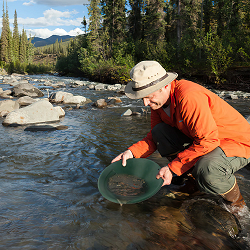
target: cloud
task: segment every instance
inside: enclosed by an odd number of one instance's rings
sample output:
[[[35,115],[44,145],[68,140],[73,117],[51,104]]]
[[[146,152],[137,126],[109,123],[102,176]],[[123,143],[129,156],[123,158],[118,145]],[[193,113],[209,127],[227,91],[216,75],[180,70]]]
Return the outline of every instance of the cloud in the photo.
[[[52,6],[65,6],[78,5],[89,4],[90,1],[88,0],[30,0],[32,1],[22,3],[25,5],[31,5],[36,4]]]
[[[43,17],[33,18],[28,18],[30,17],[24,18],[18,18],[18,24],[23,26],[26,27],[38,27],[59,26],[72,26],[70,25],[77,26],[81,26],[82,18],[69,19],[73,16],[78,13],[78,12],[74,10],[72,11],[64,11],[64,12],[53,9],[50,9],[43,12],[44,16]],[[14,20],[10,20],[11,23]]]
[[[35,4],[36,3],[32,0],[29,2],[24,2],[23,5],[27,6],[31,6]]]
[[[77,28],[68,32],[63,29],[57,28],[55,30],[43,29],[35,29],[31,30],[31,29],[26,30],[28,36],[37,37],[39,37],[45,39],[53,35],[57,35],[61,36],[66,35],[74,36],[85,33],[81,30],[82,29]]]

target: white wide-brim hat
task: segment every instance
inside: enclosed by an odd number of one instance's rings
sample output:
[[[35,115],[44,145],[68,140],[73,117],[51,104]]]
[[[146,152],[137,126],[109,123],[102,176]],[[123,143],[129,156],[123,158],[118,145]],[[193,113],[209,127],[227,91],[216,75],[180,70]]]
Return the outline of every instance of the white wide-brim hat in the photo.
[[[166,71],[158,62],[154,61],[141,61],[141,62],[134,66],[130,72],[131,81],[126,85],[125,92],[126,96],[132,99],[138,99],[143,98],[167,85],[177,78],[178,74],[174,72],[166,72]]]

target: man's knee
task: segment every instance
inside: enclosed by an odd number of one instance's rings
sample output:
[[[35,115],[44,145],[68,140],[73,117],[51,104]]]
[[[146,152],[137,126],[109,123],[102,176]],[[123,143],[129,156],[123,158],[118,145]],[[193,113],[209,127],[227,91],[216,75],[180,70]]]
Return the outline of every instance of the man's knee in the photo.
[[[196,164],[192,172],[192,174],[195,179],[199,189],[204,192],[209,192],[212,186],[216,185],[214,176],[214,172],[212,169],[216,168],[213,166],[212,165],[212,161],[208,159],[203,159],[201,158]]]
[[[192,172],[192,174],[195,179],[199,189],[204,192],[209,193],[216,194],[220,194],[225,192],[231,188],[234,183],[235,179],[235,178],[232,172],[228,167],[228,163],[223,161],[223,158],[220,162],[216,156],[216,158],[207,156],[205,155],[206,156],[200,158],[198,162],[196,164]]]

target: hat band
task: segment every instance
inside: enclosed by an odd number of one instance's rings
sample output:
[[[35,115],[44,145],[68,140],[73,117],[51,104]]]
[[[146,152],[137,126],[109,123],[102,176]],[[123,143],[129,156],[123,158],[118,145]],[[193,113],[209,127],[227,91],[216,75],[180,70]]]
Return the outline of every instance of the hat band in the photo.
[[[135,88],[137,87],[132,87],[132,90],[135,91],[139,91],[145,89],[154,85],[162,81],[169,76],[168,75],[167,72],[164,76],[156,80],[145,85],[141,87]]]

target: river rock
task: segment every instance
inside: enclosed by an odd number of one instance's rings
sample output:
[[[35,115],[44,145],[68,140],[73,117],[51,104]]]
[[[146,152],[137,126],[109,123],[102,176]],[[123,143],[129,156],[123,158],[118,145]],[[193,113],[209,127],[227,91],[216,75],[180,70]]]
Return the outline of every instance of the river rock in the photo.
[[[197,200],[190,200],[183,204],[182,211],[189,221],[197,228],[203,229],[203,230],[211,233],[215,232],[219,233],[223,235],[227,235],[233,238],[237,237],[241,229],[238,221],[235,216],[215,203],[215,202],[203,199]]]
[[[105,99],[100,99],[98,100],[92,105],[99,108],[103,108],[107,106],[107,101],[106,103]]]
[[[60,125],[53,125],[43,124],[41,125],[33,125],[28,127],[23,130],[25,131],[29,131],[33,132],[44,131],[51,131],[60,130],[64,130],[68,128],[68,126]]]
[[[95,86],[95,90],[100,91],[101,90],[105,90],[105,84],[100,83]]]
[[[125,93],[125,87],[127,86],[123,85],[118,89],[117,88],[116,93],[124,95]]]
[[[5,119],[2,124],[5,126],[15,125],[24,125],[36,123],[41,123],[48,122],[59,121],[60,116],[59,109],[57,108],[60,108],[61,115],[64,112],[60,107],[56,108],[54,108],[52,104],[49,101],[45,100],[40,100],[26,107],[13,111],[7,115]]]
[[[88,89],[93,90],[95,89],[95,84],[89,84],[88,87]]]
[[[108,85],[107,88],[107,90],[114,91],[118,89],[119,88],[113,85]]]
[[[131,116],[133,112],[131,111],[133,110],[129,109],[125,111],[121,116]]]
[[[28,96],[33,97],[43,97],[44,95],[42,91],[32,85],[33,84],[27,83],[23,83],[16,85],[13,89],[13,95],[16,97]]]
[[[14,97],[11,96],[12,92],[11,90],[6,90],[1,92],[0,93],[0,97],[2,98],[6,98],[10,99]]]
[[[108,105],[114,105],[118,103],[122,103],[121,99],[118,97],[108,97],[108,100],[106,101]]]
[[[59,92],[52,93],[49,98],[49,101],[53,103],[61,103],[66,99],[64,98],[69,98],[73,97],[73,94],[71,93],[61,91],[57,91]]]
[[[86,85],[86,81],[76,80],[75,81],[70,83],[70,86],[73,87],[78,87],[85,86]]]
[[[59,81],[51,85],[53,88],[61,88],[66,87],[66,86],[65,82],[61,81]]]
[[[24,97],[20,97],[17,101],[18,102],[20,106],[27,106],[37,101],[32,98],[28,96],[22,96]]]
[[[0,101],[0,117],[4,117],[5,116],[9,113],[15,110],[19,109],[19,103],[17,101],[7,100],[2,100],[4,101]]]
[[[82,96],[66,96],[64,100],[63,101],[64,104],[81,104],[85,102],[86,102],[86,98]]]

